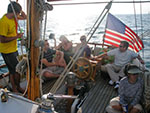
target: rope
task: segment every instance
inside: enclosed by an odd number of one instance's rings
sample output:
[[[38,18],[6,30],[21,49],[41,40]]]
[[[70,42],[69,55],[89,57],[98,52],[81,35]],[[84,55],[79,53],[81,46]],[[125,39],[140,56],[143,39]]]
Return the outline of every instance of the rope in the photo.
[[[40,71],[40,75],[39,73],[40,79],[40,91],[41,95],[43,95],[42,86],[42,82],[41,78],[42,74],[41,76],[42,68],[43,63],[41,61]],[[43,39],[45,42],[45,35],[46,31],[47,17],[47,10],[45,13],[45,18],[44,31]],[[42,55],[41,59],[43,59],[44,55],[44,48],[42,48],[42,50],[41,54],[42,52],[41,57]],[[39,59],[38,61],[40,61]]]
[[[30,80],[30,70],[29,57],[30,59],[29,53],[29,49],[28,48],[30,48],[30,37],[31,39],[30,32],[30,23],[28,20],[28,32],[27,36],[28,38],[28,42],[27,47],[28,45],[27,50],[27,53],[26,51],[27,57],[26,56],[27,62],[26,61],[27,64],[28,70],[27,68],[28,72],[27,70],[28,74],[27,72],[28,78],[28,79],[25,91],[23,94],[24,97],[27,92]],[[27,14],[27,18],[29,21],[30,17],[30,12],[31,4],[31,0],[29,0],[28,3],[28,8],[27,12],[28,10]]]
[[[143,40],[143,23],[142,19],[143,21],[142,14],[142,4],[140,2],[140,13],[141,25],[141,36],[142,38],[141,39]],[[142,57],[144,60],[144,48],[142,51]],[[142,0],[140,0],[140,1],[141,1]]]
[[[12,4],[12,2],[13,1],[9,0],[14,14],[17,24],[19,28],[20,32],[22,32],[20,25],[19,25],[16,13]],[[21,52],[23,56],[23,49],[21,44]],[[22,39],[22,38],[21,37],[21,39]]]
[[[67,75],[67,74],[71,69],[78,58],[84,49],[84,47],[82,48],[80,47],[76,52],[73,57],[70,61],[69,64],[68,64],[63,72],[55,83],[53,87],[51,88],[50,92],[52,93],[56,93],[56,92],[60,86],[63,82],[65,78]],[[108,3],[104,9],[106,10],[107,8],[107,10],[104,15],[95,28],[93,32],[93,34],[92,32],[90,37],[89,35],[89,38],[86,43],[87,44],[92,37],[95,32],[104,18],[108,12],[111,6],[112,2],[112,1]],[[103,11],[102,13],[104,13]],[[91,33],[91,30],[90,31]]]
[[[26,57],[23,57],[21,61],[17,64],[16,69],[16,70],[20,75],[24,75],[26,71],[27,67],[27,61]]]
[[[135,5],[135,1],[133,0],[133,4],[134,12],[135,22],[136,32],[138,35],[137,25],[136,12]]]
[[[54,8],[52,6],[47,3],[44,2],[46,1],[40,0],[39,0],[39,4],[38,2],[37,5],[39,10],[37,10],[41,12],[39,13],[43,13],[41,15],[40,21],[41,19],[41,27],[42,29],[42,24],[43,16],[44,14],[43,14],[45,10],[45,15],[44,29],[43,34],[44,32],[43,39],[41,39],[45,41],[46,30],[47,20],[47,11],[50,11]],[[39,74],[40,84],[40,91],[41,95],[43,95],[42,86],[42,81],[41,77],[42,67],[43,64],[41,62]],[[39,61],[38,64],[39,66],[40,59],[40,55],[42,60],[43,58],[44,54],[44,50],[43,46],[40,50],[38,60]]]
[[[100,2],[89,2],[75,3],[58,3],[50,4],[54,6],[63,5],[82,5],[95,4],[102,4],[109,3],[109,1],[102,1]],[[121,4],[128,3],[132,3],[134,2],[132,1],[115,1],[112,3],[123,3]],[[146,1],[141,1],[141,3],[150,3],[150,1],[148,0],[144,0]],[[140,1],[135,1],[134,3],[140,3]],[[48,2],[52,2],[49,0],[48,0]]]

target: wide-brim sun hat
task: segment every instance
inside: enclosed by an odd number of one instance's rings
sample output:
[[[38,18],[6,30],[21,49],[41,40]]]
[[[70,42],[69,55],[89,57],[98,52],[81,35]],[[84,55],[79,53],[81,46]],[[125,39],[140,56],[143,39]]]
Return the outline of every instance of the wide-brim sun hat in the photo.
[[[142,72],[139,67],[133,64],[130,64],[130,65],[127,72],[130,74],[142,73],[140,72]]]

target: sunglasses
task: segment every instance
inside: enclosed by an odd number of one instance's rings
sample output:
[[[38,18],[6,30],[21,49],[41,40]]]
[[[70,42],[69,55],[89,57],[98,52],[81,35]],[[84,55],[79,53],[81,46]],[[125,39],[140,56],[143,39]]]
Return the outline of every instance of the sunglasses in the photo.
[[[124,46],[119,45],[120,48],[123,48]]]
[[[80,39],[82,41],[86,39]]]

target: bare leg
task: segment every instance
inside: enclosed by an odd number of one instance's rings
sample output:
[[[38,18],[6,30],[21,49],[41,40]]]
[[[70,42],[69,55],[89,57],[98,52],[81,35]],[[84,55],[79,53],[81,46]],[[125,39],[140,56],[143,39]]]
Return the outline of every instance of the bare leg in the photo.
[[[135,108],[134,108],[132,109],[131,109],[129,113],[140,113],[140,110],[139,110]]]
[[[112,108],[119,111],[123,111],[121,105],[113,105]]]
[[[58,74],[54,74],[49,72],[46,72],[42,75],[49,78],[58,78],[60,76]]]
[[[18,90],[22,93],[24,93],[25,90],[20,87],[20,74],[16,73],[15,76],[15,82]]]
[[[10,74],[10,82],[12,86],[12,91],[14,92],[18,92],[17,87],[15,83],[14,75]]]

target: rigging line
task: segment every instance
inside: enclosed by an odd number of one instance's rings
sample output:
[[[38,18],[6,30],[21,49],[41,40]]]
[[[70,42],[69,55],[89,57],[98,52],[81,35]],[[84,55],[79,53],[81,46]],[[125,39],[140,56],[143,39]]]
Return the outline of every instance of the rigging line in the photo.
[[[140,13],[141,25],[141,31],[142,35],[141,36],[142,38],[141,38],[143,42],[143,22],[142,19],[143,21],[142,14],[143,16],[142,11],[142,3],[140,3]],[[142,51],[142,57],[144,60],[144,48]],[[140,1],[141,1],[142,0],[140,0]]]
[[[28,3],[28,7],[26,8],[28,8],[27,12],[28,10],[27,14],[27,18],[28,22],[27,20],[28,24],[27,22],[28,26],[28,35],[27,33],[28,41],[27,39],[28,43],[27,45],[29,49],[30,45],[30,21],[29,23],[30,16],[31,2],[31,0],[29,0]],[[30,71],[31,73],[30,69],[29,58],[29,51],[28,49],[26,53],[27,55],[27,65],[28,69],[27,73],[28,77],[27,75],[28,78],[26,88],[24,94],[23,92],[23,97],[27,92],[30,80]]]
[[[42,61],[40,65],[40,70],[38,74],[39,74],[40,86],[40,94],[43,95],[42,86],[42,80],[41,76],[42,78],[41,74],[43,65]],[[47,11],[49,10],[45,10],[45,16],[44,27],[43,31],[44,29],[43,34],[44,32],[43,36],[40,37],[44,37],[41,39],[44,40],[44,44],[45,42],[46,29],[47,21]],[[38,58],[38,65],[39,67],[40,59],[40,58],[43,59],[44,55],[44,47],[41,47]],[[39,1],[41,5],[43,5],[45,2],[42,0]],[[44,12],[43,8],[40,10],[43,12],[42,17],[43,17]],[[41,29],[42,27],[42,19],[40,25],[41,25]],[[42,35],[42,29],[40,31]],[[38,72],[38,68],[37,66],[37,70]],[[42,6],[42,8],[43,7],[45,6]],[[40,56],[41,56],[42,57],[40,57]]]
[[[12,6],[12,2],[13,1],[9,0],[14,14],[16,20],[20,31],[21,31],[21,28],[19,24],[18,23],[18,19],[13,5]]]
[[[42,96],[43,94],[42,87],[42,83],[41,76],[43,75],[41,75],[43,64],[41,61],[40,71],[39,75],[40,81],[40,92]],[[45,44],[45,36],[46,32],[47,18],[47,9],[45,13],[45,18],[44,29],[44,33],[43,38]],[[44,55],[44,48],[42,46],[42,52],[41,50],[42,55],[41,59],[43,59]],[[38,62],[40,59],[39,57]]]
[[[84,49],[84,47],[82,48],[80,47],[76,52],[71,60],[63,72],[63,74],[62,72],[60,76],[53,86],[50,91],[52,93],[56,93],[56,92],[60,86],[63,82],[65,78],[67,75],[67,74],[71,69],[76,61],[79,57],[81,53]],[[89,38],[86,43],[87,44],[92,37],[95,32],[104,18],[109,11],[111,7],[112,3],[113,2],[110,2],[106,5],[105,10],[107,9],[107,11],[105,13],[103,17],[97,25],[93,32],[93,34],[92,32],[90,37],[89,35]]]
[[[63,82],[65,78],[67,73],[69,72],[76,61],[80,55],[84,48],[81,49],[81,47],[77,50],[81,50],[80,51],[76,51],[76,52],[71,60],[63,72],[55,83],[51,90],[50,91],[50,92],[55,93],[56,93],[57,90]],[[96,30],[94,30],[90,37],[86,43],[87,44],[90,39],[93,35]],[[94,28],[96,29],[97,28],[99,27]],[[106,10],[106,7],[105,8]]]
[[[27,85],[26,85],[24,93],[23,92],[22,96],[25,96],[27,92],[29,83],[29,79],[27,82]],[[27,55],[26,59],[27,67],[29,65],[28,60],[28,55]],[[24,31],[25,29],[25,20],[24,22]],[[25,0],[24,2],[24,9],[25,7]],[[22,51],[24,51],[23,50],[22,48],[22,44],[21,47]],[[22,52],[22,55],[23,56],[23,53],[24,52]],[[18,0],[15,1],[18,2]],[[22,57],[22,60],[24,58]],[[21,29],[21,28],[20,27],[20,29]],[[21,31],[22,33],[22,30]],[[24,33],[24,35],[25,35],[25,34]],[[21,41],[20,40],[20,42],[21,42]],[[26,54],[27,54],[27,53],[26,52]]]
[[[99,16],[91,29],[87,35],[87,36],[91,33],[95,26],[98,21],[102,15],[105,10],[105,7],[102,12]]]
[[[138,34],[137,26],[137,22],[136,13],[135,3],[134,2],[136,1],[133,0],[133,4],[134,12],[135,21],[136,33]]]
[[[21,28],[18,22],[18,20],[13,4],[12,6],[12,2],[13,1],[9,0],[14,14],[16,21],[20,31],[21,33]],[[21,44],[21,52],[23,56],[23,49]]]
[[[104,44],[105,36],[105,32],[104,33],[103,38],[102,42],[103,40],[102,47],[103,48],[104,48]],[[105,30],[106,32],[106,23],[105,25]],[[113,3],[113,0],[112,1]],[[109,14],[109,11],[108,12]],[[107,22],[107,21],[106,20],[106,22]]]
[[[56,3],[50,4],[54,6],[61,5],[82,5],[95,4],[103,4],[108,3],[110,2],[106,2],[102,1],[104,2],[87,2],[77,3],[79,2],[73,3]],[[115,1],[112,3],[133,3],[133,1]],[[135,1],[135,3],[150,3],[150,1],[146,0],[148,1]],[[48,2],[50,2],[49,0]]]

